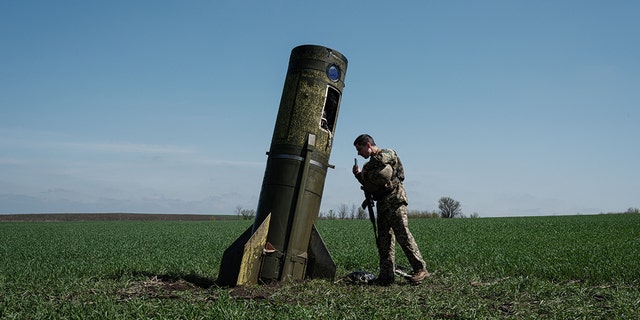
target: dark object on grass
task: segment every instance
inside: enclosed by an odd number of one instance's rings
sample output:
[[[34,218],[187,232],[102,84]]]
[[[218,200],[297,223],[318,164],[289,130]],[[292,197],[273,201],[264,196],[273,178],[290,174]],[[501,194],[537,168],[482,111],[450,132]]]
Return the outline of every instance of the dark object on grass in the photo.
[[[377,277],[373,274],[365,271],[358,270],[346,275],[344,279],[348,282],[352,284],[372,284],[376,278]]]

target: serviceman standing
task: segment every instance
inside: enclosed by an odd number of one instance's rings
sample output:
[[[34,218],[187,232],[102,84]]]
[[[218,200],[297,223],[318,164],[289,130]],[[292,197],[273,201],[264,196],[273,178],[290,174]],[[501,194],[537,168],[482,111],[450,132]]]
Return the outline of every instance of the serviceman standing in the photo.
[[[354,145],[359,155],[370,160],[363,165],[362,172],[356,163],[353,167],[353,173],[365,192],[370,194],[376,202],[377,208],[377,219],[378,235],[377,244],[380,261],[380,273],[375,283],[382,285],[389,285],[394,282],[395,270],[395,240],[397,240],[406,255],[413,270],[412,276],[408,279],[411,284],[420,284],[424,278],[429,276],[426,266],[416,242],[408,227],[407,209],[408,199],[403,185],[404,177],[404,172],[401,161],[393,149],[381,149],[377,147],[372,137],[366,133],[355,138]]]

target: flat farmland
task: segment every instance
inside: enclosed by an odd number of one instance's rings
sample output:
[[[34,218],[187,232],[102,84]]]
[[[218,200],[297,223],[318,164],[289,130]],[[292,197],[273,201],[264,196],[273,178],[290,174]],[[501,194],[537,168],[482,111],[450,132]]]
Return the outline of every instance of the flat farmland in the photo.
[[[410,219],[410,226],[433,275],[419,286],[412,286],[399,279],[389,287],[354,285],[342,281],[341,277],[357,269],[377,273],[377,257],[369,220],[320,220],[318,228],[338,267],[337,281],[312,280],[233,288],[219,286],[215,284],[223,251],[253,222],[246,220],[147,221],[143,220],[42,222],[0,222],[0,319],[129,319],[152,318],[183,319],[271,319],[275,318],[350,319],[466,319],[483,318],[564,319],[571,318],[634,319],[640,317],[640,214],[597,215],[462,219]],[[409,265],[398,247],[398,265]]]

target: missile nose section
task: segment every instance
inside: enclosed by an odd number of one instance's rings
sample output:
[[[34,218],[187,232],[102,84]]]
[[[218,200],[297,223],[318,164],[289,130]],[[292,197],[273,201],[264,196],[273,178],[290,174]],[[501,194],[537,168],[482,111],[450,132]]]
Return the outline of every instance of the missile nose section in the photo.
[[[292,50],[272,138],[254,223],[224,252],[217,283],[224,285],[238,285],[272,281],[297,280],[308,278],[334,278],[336,267],[315,226],[318,217],[327,170],[332,167],[329,162],[348,62],[341,53],[326,47],[313,45],[302,45]]]

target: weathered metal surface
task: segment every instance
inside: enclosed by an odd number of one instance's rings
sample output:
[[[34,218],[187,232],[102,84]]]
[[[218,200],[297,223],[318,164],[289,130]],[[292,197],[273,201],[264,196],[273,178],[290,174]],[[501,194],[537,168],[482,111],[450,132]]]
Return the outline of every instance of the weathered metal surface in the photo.
[[[262,223],[260,227],[253,234],[244,246],[243,254],[238,279],[236,283],[238,285],[253,284],[257,283],[259,276],[261,261],[261,257],[264,252],[267,240],[267,235],[271,218],[270,214]]]
[[[326,267],[334,263],[331,258],[314,226],[318,217],[327,170],[331,166],[329,162],[337,121],[347,65],[347,59],[337,51],[321,46],[306,45],[297,47],[292,50],[270,148],[252,232],[256,232],[268,215],[272,215],[266,241],[276,250],[261,257],[260,280],[265,281],[295,280],[318,276],[332,279],[335,275],[335,264],[332,274],[329,268],[309,266],[310,259],[314,263],[321,260]],[[314,246],[315,252],[313,259],[309,257],[311,232],[315,232]],[[307,272],[308,269],[326,270],[322,272]],[[327,255],[331,263],[326,262],[327,258],[319,255]],[[227,263],[223,257],[222,265]]]

